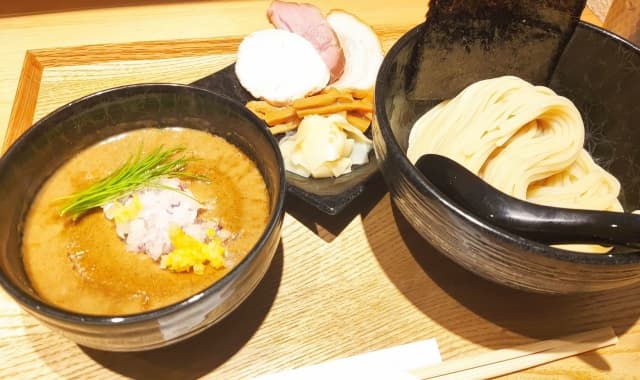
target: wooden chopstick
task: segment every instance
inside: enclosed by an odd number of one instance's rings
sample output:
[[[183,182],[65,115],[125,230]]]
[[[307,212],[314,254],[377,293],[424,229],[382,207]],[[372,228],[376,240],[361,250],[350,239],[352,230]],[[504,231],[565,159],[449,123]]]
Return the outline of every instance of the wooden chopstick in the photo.
[[[504,375],[522,370],[542,364],[596,349],[616,344],[618,339],[612,327],[606,327],[556,339],[552,339],[486,353],[467,358],[463,358],[446,361],[441,364],[419,368],[408,371],[417,378],[424,379],[450,380],[455,379],[482,379]]]

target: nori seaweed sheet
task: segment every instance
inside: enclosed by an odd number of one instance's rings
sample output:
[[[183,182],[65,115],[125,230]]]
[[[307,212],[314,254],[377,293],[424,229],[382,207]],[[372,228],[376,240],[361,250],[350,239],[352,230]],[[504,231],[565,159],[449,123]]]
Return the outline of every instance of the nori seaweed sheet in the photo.
[[[413,64],[406,73],[406,87],[410,98],[416,100],[430,100],[451,98],[474,81],[505,75],[515,75],[535,84],[546,84],[552,73],[566,43],[572,34],[587,1],[581,0],[431,0],[423,33],[413,52]]]

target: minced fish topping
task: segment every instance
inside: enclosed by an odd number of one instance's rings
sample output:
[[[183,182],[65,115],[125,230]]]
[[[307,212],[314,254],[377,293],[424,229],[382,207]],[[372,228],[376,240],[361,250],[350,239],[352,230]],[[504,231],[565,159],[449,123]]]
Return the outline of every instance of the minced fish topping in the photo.
[[[114,221],[117,235],[125,241],[127,251],[147,254],[154,260],[159,262],[161,267],[176,272],[191,272],[203,274],[207,265],[217,269],[224,267],[227,254],[226,245],[236,235],[224,229],[219,221],[203,221],[198,218],[199,210],[209,208],[197,201],[192,193],[178,178],[164,178],[157,181],[153,186],[143,189],[123,198],[102,206],[105,218]]]

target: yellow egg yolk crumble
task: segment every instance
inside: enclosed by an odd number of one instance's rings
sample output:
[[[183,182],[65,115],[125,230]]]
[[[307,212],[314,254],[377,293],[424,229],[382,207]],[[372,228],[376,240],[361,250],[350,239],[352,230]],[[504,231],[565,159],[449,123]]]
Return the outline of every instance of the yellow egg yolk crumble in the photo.
[[[170,230],[169,234],[171,242],[173,246],[173,250],[161,258],[161,267],[176,272],[185,272],[192,271],[197,274],[203,274],[205,270],[205,266],[209,265],[215,269],[219,269],[224,267],[224,259],[225,249],[220,240],[211,228],[207,233],[208,237],[212,239],[207,243],[202,242],[187,234],[181,228],[173,226]]]

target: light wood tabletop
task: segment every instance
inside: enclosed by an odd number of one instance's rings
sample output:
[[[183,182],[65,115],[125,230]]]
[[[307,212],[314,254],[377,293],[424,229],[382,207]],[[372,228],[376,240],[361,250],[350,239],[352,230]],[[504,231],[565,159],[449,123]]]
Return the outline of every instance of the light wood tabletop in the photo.
[[[392,204],[381,180],[375,178],[364,195],[339,216],[326,216],[295,199],[288,198],[281,245],[268,272],[253,294],[223,321],[188,341],[163,349],[140,353],[108,353],[77,346],[41,325],[24,311],[5,293],[0,290],[0,378],[208,378],[241,379],[435,337],[445,360],[611,325],[620,337],[618,345],[562,360],[508,376],[514,379],[571,378],[640,378],[640,285],[611,292],[572,296],[546,296],[520,292],[488,282],[464,270],[440,255],[414,232]],[[235,48],[245,34],[269,26],[265,13],[269,2],[237,0],[184,2],[160,1],[127,2],[113,0],[108,8],[76,7],[81,1],[71,1],[72,6],[53,6],[45,12],[0,17],[0,140],[9,144],[34,121],[67,102],[92,92],[122,84],[145,82],[189,83],[233,63]],[[347,9],[375,27],[387,50],[403,33],[424,20],[427,1],[419,0],[373,1],[326,1],[315,1],[325,11],[335,8]],[[600,25],[600,21],[587,10],[582,19]]]

